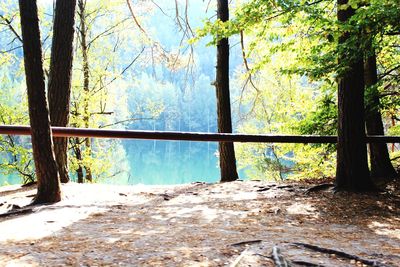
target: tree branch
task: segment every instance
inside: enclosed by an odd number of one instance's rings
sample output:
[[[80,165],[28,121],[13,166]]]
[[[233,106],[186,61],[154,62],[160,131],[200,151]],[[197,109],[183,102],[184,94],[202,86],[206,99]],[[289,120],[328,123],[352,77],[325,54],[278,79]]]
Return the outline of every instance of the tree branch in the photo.
[[[0,18],[5,22],[8,27],[14,34],[18,40],[22,43],[23,41],[21,37],[17,32],[12,25],[12,20],[10,20],[6,18],[2,15],[0,13]]]
[[[379,74],[379,78],[378,79],[380,80],[389,75],[394,71],[398,70],[399,68],[400,70],[400,65],[398,65],[394,67],[393,68],[388,70],[380,75]]]
[[[132,17],[135,23],[143,34],[147,37],[146,38],[150,39],[147,34],[147,33],[143,28],[137,19],[135,15],[132,7],[130,3],[130,0],[126,0],[128,7],[130,11]]]
[[[93,95],[110,85],[112,83],[125,73],[138,59],[143,53],[145,49],[144,47],[143,47],[139,54],[122,70],[120,74],[116,76],[110,81],[107,84],[103,85],[98,89],[93,91],[92,95]]]
[[[134,121],[147,120],[153,120],[156,118],[152,117],[148,117],[150,118],[132,118],[124,120],[109,124],[98,127],[101,128],[105,128],[121,124],[128,122]]]
[[[88,50],[92,44],[93,43],[98,39],[103,36],[106,36],[112,34],[111,31],[129,19],[127,18],[126,18],[112,26],[104,31],[100,33],[87,43]]]
[[[12,48],[8,50],[2,51],[0,51],[0,54],[5,54],[13,51],[18,49],[22,48],[22,46],[18,46],[13,48]]]
[[[243,61],[247,72],[248,78],[248,80],[254,89],[258,92],[259,92],[259,90],[255,85],[253,82],[252,77],[251,69],[249,67],[248,62],[245,51],[244,40],[244,36],[243,31],[240,31],[240,42],[241,46],[242,54]],[[244,83],[247,84],[247,83],[248,82]]]

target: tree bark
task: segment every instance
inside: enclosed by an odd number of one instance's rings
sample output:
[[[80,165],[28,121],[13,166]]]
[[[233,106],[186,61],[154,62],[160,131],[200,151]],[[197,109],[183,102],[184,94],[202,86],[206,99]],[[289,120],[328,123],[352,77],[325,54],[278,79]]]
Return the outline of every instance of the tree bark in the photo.
[[[218,133],[232,133],[231,111],[230,102],[229,73],[229,43],[228,38],[219,39],[217,46],[216,82],[215,83],[216,87],[217,101],[218,123]],[[221,182],[227,182],[237,180],[238,178],[234,148],[233,143],[225,143],[219,142],[219,158],[221,177]],[[218,0],[217,13],[219,19],[224,22],[229,21],[229,13],[228,0]]]
[[[83,120],[85,128],[89,128],[89,122],[90,118],[89,109],[89,98],[90,90],[89,86],[90,82],[89,65],[88,51],[89,49],[87,43],[87,37],[86,14],[86,1],[78,0],[79,11],[80,25],[80,43],[83,61],[83,89],[84,93],[83,104],[84,108],[83,115]],[[93,178],[90,166],[85,165],[84,167],[87,181],[92,182]],[[89,157],[91,154],[91,142],[90,138],[85,138],[85,148]]]
[[[84,183],[84,179],[83,168],[81,163],[82,159],[82,155],[79,143],[79,138],[75,138],[75,142],[76,146],[74,148],[76,158],[78,162],[78,167],[76,171],[77,173],[77,182],[80,183]]]
[[[366,104],[366,127],[368,135],[384,135],[384,130],[382,118],[379,107],[380,105],[379,95],[376,85],[378,81],[377,74],[377,69],[376,56],[373,50],[366,56],[364,64],[364,73],[365,87],[369,92],[368,96],[370,96]],[[379,182],[386,182],[398,177],[398,175],[393,166],[390,160],[387,144],[373,143],[369,143],[369,150],[371,169],[371,177]],[[370,47],[371,51],[372,47]]]
[[[19,0],[23,43],[24,59],[28,97],[29,113],[31,128],[31,133],[33,156],[35,163],[35,169],[38,181],[37,194],[34,200],[34,204],[45,203],[53,203],[61,200],[61,193],[59,177],[53,151],[52,136],[50,125],[49,113],[47,107],[45,89],[45,83],[43,67],[41,42],[40,37],[39,23],[36,0]]]
[[[371,180],[367,160],[367,152],[365,132],[364,97],[364,78],[363,55],[361,49],[351,49],[350,53],[357,58],[348,63],[348,70],[343,74],[338,77],[338,133],[337,156],[336,181],[336,190],[340,190],[358,192],[375,190],[375,187]],[[350,6],[346,9],[338,9],[338,18],[339,22],[347,22],[354,14],[354,10]],[[349,61],[347,49],[340,49],[339,62]],[[350,37],[350,32],[344,32],[339,39],[339,45],[343,46]],[[348,3],[348,0],[337,0],[338,6]],[[361,44],[356,44],[359,48]]]
[[[55,16],[53,30],[53,35],[51,57],[48,91],[49,105],[51,125],[56,126],[67,127],[69,120],[69,109],[71,89],[72,66],[73,58],[74,21],[76,0],[58,0],[56,3]],[[58,167],[61,182],[66,183],[69,181],[68,166],[68,139],[57,137],[53,138],[54,144],[54,150]]]

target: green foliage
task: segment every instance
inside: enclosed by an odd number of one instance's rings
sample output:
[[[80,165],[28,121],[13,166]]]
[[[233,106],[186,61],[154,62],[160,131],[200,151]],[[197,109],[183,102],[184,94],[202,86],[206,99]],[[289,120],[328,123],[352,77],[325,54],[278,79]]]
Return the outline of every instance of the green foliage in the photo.
[[[317,98],[324,99],[324,94],[320,96],[318,84],[308,82],[305,78],[297,74],[283,75],[280,70],[289,64],[293,54],[287,51],[280,51],[269,63],[265,63],[262,68],[258,71],[256,83],[257,90],[246,89],[241,96],[243,109],[248,109],[248,114],[242,120],[239,128],[241,132],[265,134],[302,134],[315,129],[319,127],[313,119],[320,115],[313,105]],[[323,146],[296,144],[242,144],[237,146],[237,155],[240,166],[244,168],[250,178],[278,179],[296,179],[332,176],[334,169],[334,154]],[[334,116],[331,107],[331,103],[326,103],[326,116]],[[272,44],[266,43],[259,46],[259,50],[265,50]]]
[[[397,0],[352,0],[346,5],[337,7],[334,0],[250,0],[233,2],[231,10],[231,21],[224,23],[213,18],[204,22],[204,27],[198,30],[189,43],[199,45],[205,37],[213,45],[220,38],[244,34],[244,51],[247,61],[246,71],[240,68],[235,70],[236,79],[232,84],[233,95],[239,103],[239,131],[251,133],[335,135],[337,121],[335,79],[347,70],[348,63],[359,56],[360,50],[367,56],[375,52],[378,58],[379,82],[375,90],[369,90],[366,99],[377,96],[382,100],[378,108],[383,112],[390,134],[399,134],[398,115],[400,104],[398,93],[400,56],[399,49],[399,9]],[[157,7],[148,1],[132,2],[138,20],[147,33],[141,31],[126,7],[126,0],[110,1],[87,1],[90,81],[89,91],[83,90],[82,53],[77,38],[74,59],[73,88],[70,126],[101,128],[121,128],[155,130],[216,131],[215,91],[212,86],[214,55],[207,50],[184,50],[185,40],[192,37],[190,28],[184,29],[183,39],[170,37],[170,17],[154,19],[155,10],[161,9],[168,13],[166,2]],[[265,177],[275,179],[332,176],[334,171],[335,154],[333,145],[246,144],[237,146],[239,164],[253,178]],[[118,141],[92,139],[89,147],[83,139],[71,139],[70,154],[70,169],[72,173],[80,166],[89,166],[95,179],[105,181],[119,173],[140,172],[141,166],[131,171],[126,158],[141,159],[141,152],[150,154],[148,162],[162,162],[161,152],[176,156],[171,150],[181,150],[181,143],[162,147],[156,142],[150,144],[144,149]],[[0,54],[0,113],[3,124],[28,124],[20,48]],[[24,177],[28,182],[33,174],[32,154],[26,138],[1,136],[0,143],[1,171],[6,174],[27,173]],[[50,6],[41,6],[40,13],[45,65],[48,70],[52,20]],[[0,24],[1,50],[11,50],[20,45],[8,26]],[[1,14],[12,20],[12,26],[19,32],[17,4],[10,0],[0,3]],[[355,15],[347,23],[337,23],[336,8],[344,9],[349,7],[355,8]],[[189,143],[181,164],[190,160],[190,152],[197,156],[200,148]],[[338,46],[339,38],[346,33],[357,36],[350,39]],[[79,147],[83,155],[82,159],[76,159],[74,147]],[[239,58],[237,47],[231,49],[232,58]],[[168,45],[162,47],[163,37]],[[2,44],[11,44],[8,48]]]
[[[0,105],[0,123],[6,125],[27,125],[29,122],[27,111],[27,103],[26,98],[24,95],[25,91],[23,85],[23,81],[13,78],[21,73],[21,69],[17,67],[13,69],[13,66],[20,66],[20,63],[13,53],[3,53],[0,56],[1,65],[0,63],[0,98],[2,102]],[[31,148],[29,144],[29,138],[25,137],[20,137],[8,135],[0,135],[0,173],[7,176],[10,175],[19,175],[24,183],[35,181],[35,176]]]
[[[314,101],[315,105],[308,111],[307,116],[303,120],[299,122],[298,127],[300,134],[334,135],[338,134],[337,133],[337,104],[335,100],[336,96],[332,93],[323,94]]]
[[[233,11],[231,21],[224,23],[209,20],[197,33],[199,38],[211,35],[213,45],[220,37],[231,37],[241,32],[245,37],[244,51],[249,67],[241,78],[247,80],[252,77],[258,89],[256,94],[249,88],[244,89],[242,99],[247,110],[251,110],[250,114],[242,119],[241,131],[246,132],[335,135],[337,126],[336,88],[335,79],[348,71],[348,67],[354,60],[376,53],[378,58],[380,78],[377,89],[370,92],[378,92],[383,106],[371,108],[380,108],[387,118],[394,118],[398,110],[399,100],[397,96],[399,76],[399,24],[400,12],[398,1],[390,0],[373,0],[369,1],[351,0],[346,5],[336,6],[336,1],[330,0],[307,1],[303,0],[251,0],[240,3]],[[276,178],[295,177],[295,178],[333,175],[335,158],[333,145],[268,145],[240,145],[239,161],[243,167],[255,165],[250,176],[259,178],[263,176]],[[337,9],[344,10],[352,7],[356,14],[347,22],[337,22]],[[304,94],[306,85],[311,86],[311,97],[305,101],[297,94]],[[351,36],[339,45],[339,39],[344,35]],[[282,92],[271,81],[279,82],[282,87]],[[287,97],[296,92],[293,100]],[[275,97],[279,98],[279,103],[275,102]],[[265,73],[266,69],[275,71]],[[395,133],[393,126],[389,131]],[[300,102],[302,107],[296,110]],[[367,94],[367,101],[372,96]],[[281,163],[288,160],[287,164]]]
[[[15,1],[2,1],[0,4],[0,41],[1,45],[0,54],[0,97],[1,101],[0,108],[0,123],[7,125],[29,125],[28,109],[26,95],[25,81],[22,56],[22,45],[20,41],[20,23],[18,5]],[[19,176],[21,182],[24,183],[32,182],[36,179],[35,175],[32,151],[29,137],[25,137],[6,135],[0,135],[0,173],[9,177],[14,177]],[[49,28],[53,22],[46,14],[44,6],[39,6],[39,15],[41,20],[42,38],[44,45],[44,53],[48,52],[48,40]]]

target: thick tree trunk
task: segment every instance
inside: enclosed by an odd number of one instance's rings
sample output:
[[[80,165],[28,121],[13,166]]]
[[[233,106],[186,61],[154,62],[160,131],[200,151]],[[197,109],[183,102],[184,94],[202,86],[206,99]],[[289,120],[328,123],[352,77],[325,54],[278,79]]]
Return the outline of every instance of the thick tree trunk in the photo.
[[[377,74],[377,70],[376,55],[371,50],[371,54],[367,55],[364,64],[364,74],[365,86],[369,92],[369,99],[367,99],[366,110],[366,127],[368,135],[384,135],[384,129],[381,114],[379,108],[380,102],[377,88],[373,85],[376,85],[378,81]],[[399,176],[391,163],[387,144],[371,143],[369,146],[371,170],[371,176],[379,182],[387,182]]]
[[[28,94],[29,114],[31,127],[31,131],[33,155],[35,163],[35,169],[38,181],[38,187],[37,194],[34,201],[35,204],[57,202],[61,200],[60,182],[56,162],[54,157],[52,141],[52,134],[50,128],[50,123],[49,114],[46,101],[44,76],[38,14],[37,9],[36,0],[19,0],[23,44],[26,80]]]
[[[216,84],[218,121],[218,131],[221,133],[232,133],[231,111],[230,102],[229,75],[229,42],[227,38],[224,38],[218,41],[217,48]],[[221,182],[227,182],[237,180],[238,178],[234,148],[233,143],[221,143],[219,145],[219,157],[221,177]],[[219,19],[224,22],[229,20],[229,15],[228,0],[218,0],[217,14]]]
[[[345,73],[340,75],[338,82],[338,133],[337,156],[336,183],[336,190],[354,191],[357,192],[374,190],[375,188],[371,180],[368,167],[367,156],[367,149],[365,141],[364,93],[364,80],[363,55],[362,51],[358,51],[354,49],[350,52],[358,58],[348,64],[349,70]],[[338,18],[339,22],[346,22],[354,13],[354,9],[348,7],[346,10],[338,8]],[[343,44],[350,38],[350,34],[347,32],[342,34],[339,40],[339,45]],[[349,59],[346,52],[342,49],[343,52],[339,55],[339,61],[342,62]],[[338,6],[347,4],[348,0],[337,0]]]
[[[76,0],[57,0],[56,5],[52,45],[50,71],[48,91],[49,105],[51,125],[65,127],[68,125],[69,117],[69,109],[71,89],[72,64],[73,58],[74,17],[75,13]],[[67,152],[68,144],[68,138],[53,138],[54,144],[54,150],[58,167],[61,182],[66,183],[69,181]]]

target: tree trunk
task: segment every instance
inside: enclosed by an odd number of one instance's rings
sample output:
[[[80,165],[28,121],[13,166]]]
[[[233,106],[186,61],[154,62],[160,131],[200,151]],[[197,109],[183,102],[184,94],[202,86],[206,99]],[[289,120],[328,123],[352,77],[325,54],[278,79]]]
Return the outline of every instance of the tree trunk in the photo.
[[[76,169],[77,175],[77,182],[80,183],[84,183],[84,178],[83,169],[81,164],[79,164],[78,167],[77,171]]]
[[[72,64],[73,58],[74,17],[75,13],[76,0],[58,0],[56,3],[55,16],[53,30],[53,35],[51,57],[50,72],[48,90],[49,105],[51,125],[65,127],[68,125],[69,117],[69,109],[71,89]],[[53,138],[54,144],[54,150],[58,167],[61,182],[66,183],[69,181],[67,152],[68,148],[68,138]]]
[[[61,193],[59,177],[53,151],[52,136],[50,125],[49,113],[47,107],[45,91],[45,85],[42,56],[42,52],[40,36],[39,23],[36,0],[19,0],[23,44],[26,80],[28,95],[29,115],[30,119],[33,156],[35,163],[35,169],[38,181],[37,194],[34,200],[34,204],[45,203],[53,203],[61,200]]]
[[[380,104],[379,93],[375,85],[378,83],[377,72],[376,56],[373,50],[367,56],[364,63],[364,73],[365,87],[369,92],[366,107],[366,127],[368,135],[384,135],[384,129],[381,114],[379,108]],[[372,178],[380,182],[387,182],[399,176],[391,163],[387,144],[371,143],[369,145],[371,169],[371,174]]]
[[[352,49],[351,53],[358,57],[348,64],[349,69],[338,77],[338,133],[337,156],[336,183],[336,190],[341,190],[358,192],[374,190],[375,188],[371,180],[368,168],[367,155],[367,148],[365,140],[364,93],[364,80],[363,53],[357,49]],[[339,22],[345,22],[349,20],[354,13],[354,9],[349,7],[345,9],[338,8],[338,18]],[[348,60],[348,51],[344,51],[347,49],[341,49],[341,54],[339,54],[339,63]],[[343,45],[350,37],[350,33],[345,31],[339,39],[339,45]],[[347,4],[348,0],[337,0],[338,6]]]
[[[77,182],[80,183],[84,183],[84,176],[82,164],[82,153],[80,145],[80,139],[77,137],[73,138],[70,139],[70,140],[75,157],[77,161],[77,164],[78,166],[76,170],[77,176]],[[72,127],[76,127],[75,123]]]
[[[79,11],[80,27],[80,43],[83,61],[83,87],[84,93],[83,104],[84,108],[83,115],[83,120],[85,128],[89,128],[89,122],[90,118],[89,109],[89,97],[90,91],[89,84],[90,80],[89,69],[89,63],[88,52],[87,37],[86,14],[86,1],[82,0],[78,0]],[[86,180],[90,182],[93,180],[92,174],[90,166],[84,166],[85,171],[86,175]],[[86,154],[90,156],[91,154],[91,142],[90,138],[85,138],[85,148],[87,152]]]
[[[217,55],[216,78],[215,87],[216,85],[218,121],[218,131],[221,133],[232,133],[231,111],[230,102],[229,75],[229,42],[227,38],[219,39],[217,46]],[[238,178],[234,148],[233,143],[227,143],[219,142],[219,158],[221,177],[221,182],[227,182],[237,180]],[[224,22],[229,20],[229,15],[228,0],[218,0],[217,13],[220,20]]]

